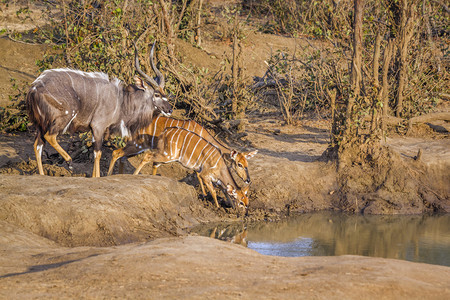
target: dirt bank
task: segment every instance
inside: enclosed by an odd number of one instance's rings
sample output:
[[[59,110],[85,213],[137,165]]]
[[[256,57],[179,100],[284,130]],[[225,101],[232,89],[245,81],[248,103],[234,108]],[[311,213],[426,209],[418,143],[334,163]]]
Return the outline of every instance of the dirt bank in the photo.
[[[414,299],[447,299],[450,295],[450,268],[396,260],[351,256],[287,258],[264,256],[244,247],[203,237],[187,236],[183,228],[205,222],[236,219],[233,214],[216,209],[208,202],[200,201],[193,187],[166,177],[119,175],[94,179],[90,178],[8,175],[0,175],[0,188],[2,192],[0,210],[0,298],[16,299],[25,298],[131,298],[146,297],[162,299],[245,298],[287,299],[314,298],[378,299],[382,294],[385,299],[409,298]],[[276,207],[277,201],[266,202],[266,207]],[[161,238],[176,235],[181,237]],[[150,242],[142,241],[158,238]]]
[[[193,236],[178,238],[166,238],[146,243],[100,248],[86,247],[66,248],[57,246],[34,235],[1,222],[0,251],[9,254],[0,256],[0,297],[12,299],[61,298],[141,298],[164,299],[233,299],[239,297],[245,299],[293,299],[306,298],[329,299],[379,299],[381,294],[384,299],[445,299],[450,297],[450,268],[395,260],[353,256],[288,258],[264,256],[241,246],[203,237]]]
[[[223,210],[216,211],[207,207],[209,203],[200,201],[193,187],[165,177],[121,175],[106,177],[98,179],[11,175],[1,177],[0,188],[2,195],[0,202],[0,219],[15,225],[65,246],[107,246],[183,234],[183,229],[204,222],[232,218],[224,215]]]

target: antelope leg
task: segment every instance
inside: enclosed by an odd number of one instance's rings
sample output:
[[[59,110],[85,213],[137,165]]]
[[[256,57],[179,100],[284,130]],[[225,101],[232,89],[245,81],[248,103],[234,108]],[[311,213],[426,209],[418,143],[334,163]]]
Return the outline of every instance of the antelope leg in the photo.
[[[94,150],[94,165],[92,177],[100,177],[100,161],[102,153],[103,152]]]
[[[139,173],[144,166],[152,160],[153,154],[152,155],[151,151],[147,151],[144,155],[144,157],[139,165],[136,169],[134,173],[132,174],[136,175],[139,174]]]
[[[153,165],[152,171],[152,175],[156,175],[157,174],[157,170],[161,164],[157,163],[154,162]]]
[[[124,152],[123,148],[121,148],[113,151],[111,160],[108,171],[107,176],[108,176],[112,175],[113,169],[116,161],[120,158],[124,156]],[[120,164],[122,165],[121,161]]]
[[[63,157],[66,162],[68,162],[72,160],[68,153],[59,145],[56,139],[56,136],[58,135],[54,134],[51,135],[47,133],[44,136],[45,140],[47,140],[52,147]]]
[[[207,180],[203,180],[207,188],[210,192],[214,200],[216,207],[218,208],[220,207],[217,200],[217,195],[213,185],[211,181],[206,179]]]
[[[40,175],[44,175],[43,167],[42,162],[42,154],[43,144],[44,144],[41,138],[37,136],[34,145],[34,150],[38,167],[38,170]]]
[[[203,181],[198,172],[195,172],[199,181],[202,191],[203,196],[206,196],[206,194],[204,186]]]
[[[113,151],[111,161],[108,172],[108,176],[112,174],[114,165],[117,160],[120,159],[119,164],[119,174],[123,174],[124,160],[124,159],[128,157],[133,156],[141,152],[142,152],[142,148],[137,148],[140,147],[136,142],[130,141],[132,142],[129,141],[125,147],[118,149]]]

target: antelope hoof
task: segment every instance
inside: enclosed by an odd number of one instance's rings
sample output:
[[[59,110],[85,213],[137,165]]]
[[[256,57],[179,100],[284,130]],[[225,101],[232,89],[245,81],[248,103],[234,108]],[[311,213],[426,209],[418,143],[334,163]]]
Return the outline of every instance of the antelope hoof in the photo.
[[[70,161],[67,161],[67,163],[69,170],[73,171],[73,169],[72,160],[68,160]]]

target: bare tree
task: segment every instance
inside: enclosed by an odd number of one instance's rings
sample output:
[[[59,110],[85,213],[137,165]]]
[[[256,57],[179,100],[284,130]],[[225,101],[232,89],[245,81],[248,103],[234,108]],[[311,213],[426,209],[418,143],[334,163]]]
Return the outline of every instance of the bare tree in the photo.
[[[159,0],[159,1],[161,8],[161,12],[165,30],[166,32],[166,37],[168,50],[169,58],[172,64],[173,63],[174,63],[175,58],[174,51],[174,47],[173,38],[174,36],[172,24],[169,14],[169,12],[166,7],[165,1],[163,0]]]
[[[389,90],[388,75],[389,67],[392,57],[394,49],[394,40],[391,39],[385,48],[383,57],[382,82],[382,87],[380,93],[380,98],[382,105],[382,129],[384,133],[387,127],[386,122],[388,115],[389,110],[388,97]]]
[[[398,48],[399,70],[397,91],[396,100],[396,115],[399,117],[401,114],[403,108],[404,92],[407,81],[408,53],[408,46],[411,39],[414,33],[416,13],[414,1],[408,4],[408,0],[401,0],[400,3],[400,23],[398,39]]]
[[[198,9],[197,17],[196,38],[197,46],[201,46],[201,14],[202,10],[203,0],[199,0]]]
[[[352,59],[351,72],[350,76],[353,93],[349,98],[347,104],[345,120],[346,125],[345,128],[345,135],[347,136],[350,132],[350,128],[352,124],[352,112],[355,101],[360,95],[361,90],[362,74],[362,39],[363,29],[362,31],[363,23],[364,0],[354,0],[354,21],[353,44],[353,55]]]

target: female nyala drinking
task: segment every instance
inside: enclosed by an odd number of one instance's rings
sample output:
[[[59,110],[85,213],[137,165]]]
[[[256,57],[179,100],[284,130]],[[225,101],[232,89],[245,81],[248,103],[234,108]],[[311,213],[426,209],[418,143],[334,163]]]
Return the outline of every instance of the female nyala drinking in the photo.
[[[206,129],[196,122],[192,120],[179,120],[161,115],[161,114],[154,118],[150,126],[144,128],[139,131],[137,136],[133,137],[124,148],[113,151],[112,157],[109,168],[108,175],[112,174],[113,168],[115,163],[119,158],[126,157],[131,157],[149,149],[153,149],[156,145],[156,141],[166,128],[173,127],[179,127],[195,133],[220,149],[227,161],[231,162],[231,167],[246,184],[250,184],[250,178],[248,170],[248,161],[246,160],[257,154],[257,150],[249,152],[238,152],[234,150],[231,150],[215,139]],[[120,159],[119,169],[119,173],[123,173],[123,163]],[[158,165],[153,165],[153,175],[156,175]],[[200,177],[198,177],[204,194],[205,194],[204,188]]]
[[[214,200],[217,207],[219,207],[216,193],[214,189],[213,183],[219,186],[227,197],[231,195],[233,199],[232,206],[236,201],[240,207],[248,207],[248,196],[247,198],[248,185],[243,188],[239,188],[231,174],[226,164],[222,153],[219,148],[199,135],[183,128],[177,127],[168,127],[164,131],[157,139],[155,148],[150,151],[145,152],[144,158],[133,174],[138,174],[142,167],[150,161],[157,167],[162,163],[177,162],[181,163],[184,167],[195,170],[210,192]]]

